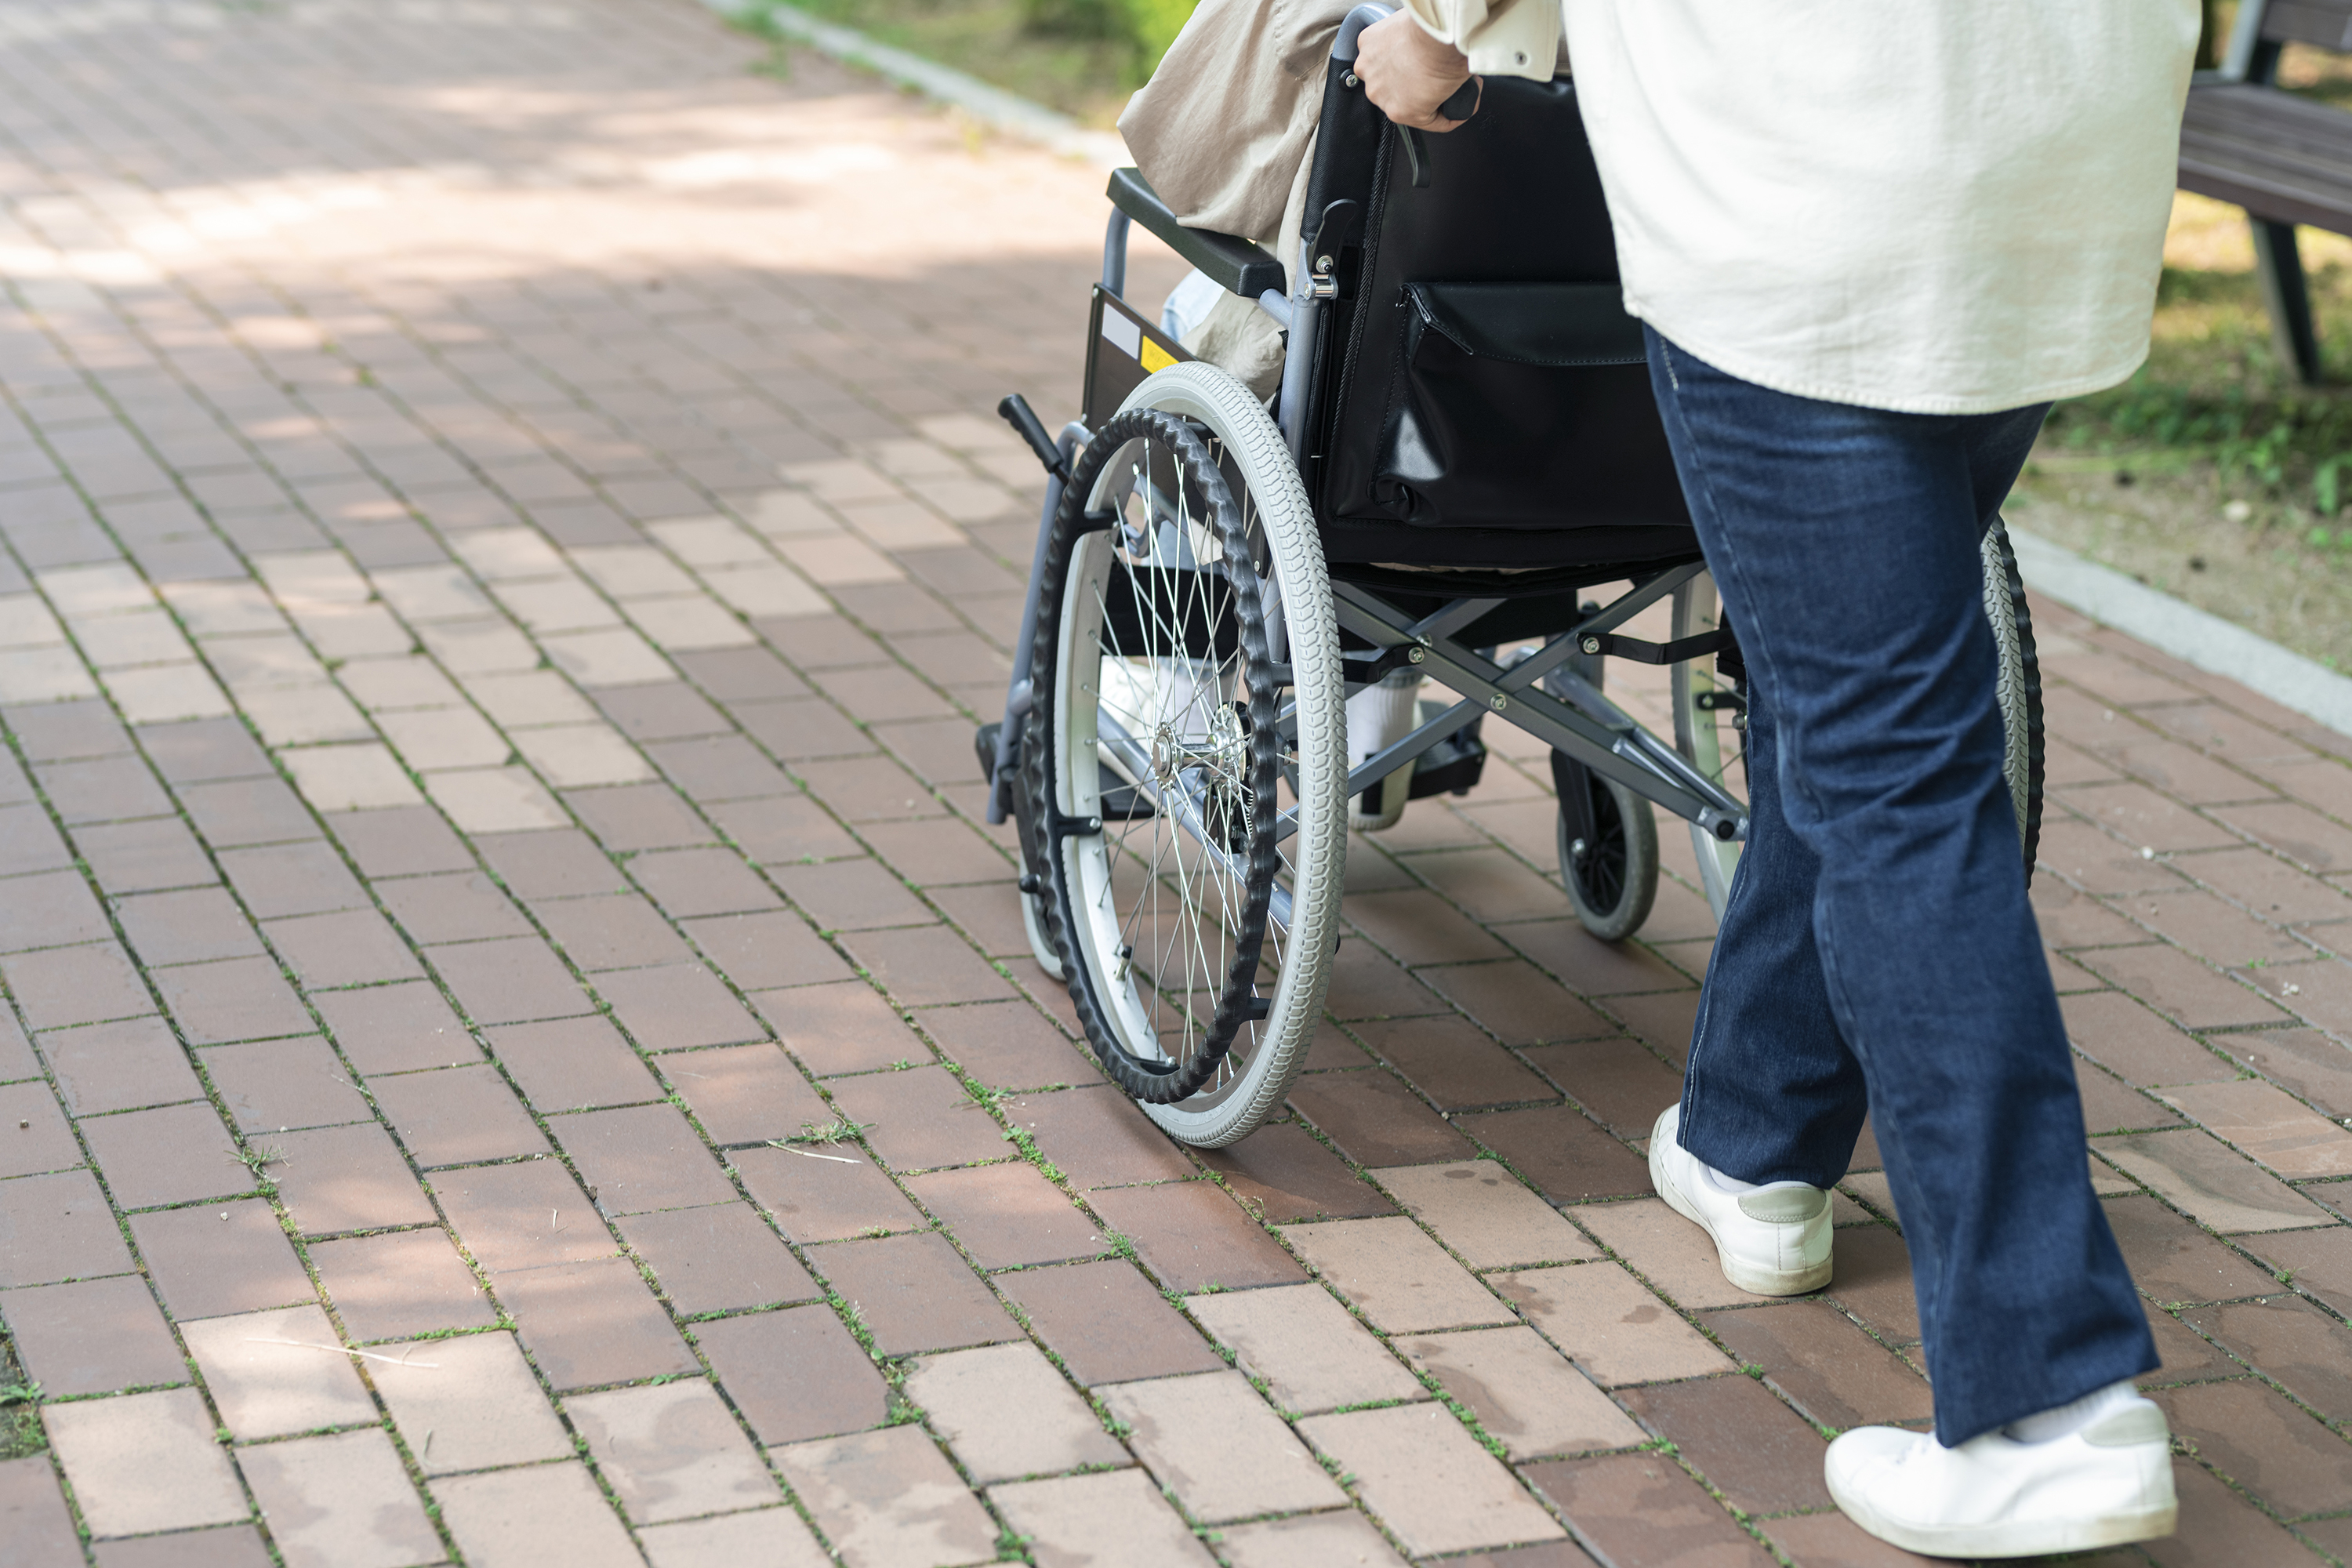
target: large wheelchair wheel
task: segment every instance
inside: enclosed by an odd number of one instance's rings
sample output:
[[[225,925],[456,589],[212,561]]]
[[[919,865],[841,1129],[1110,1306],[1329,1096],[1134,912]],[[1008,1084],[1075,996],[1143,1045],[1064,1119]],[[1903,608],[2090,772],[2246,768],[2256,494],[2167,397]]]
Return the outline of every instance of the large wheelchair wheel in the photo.
[[[1240,382],[1205,363],[1185,363],[1154,374],[1093,435],[1065,492],[1045,554],[1018,796],[1039,901],[1079,1019],[1104,1068],[1170,1134],[1192,1145],[1219,1147],[1243,1137],[1279,1106],[1303,1064],[1321,1014],[1337,934],[1347,827],[1344,690],[1333,605],[1312,515],[1279,431]],[[1295,805],[1295,832],[1281,835],[1281,813]]]
[[[2006,731],[2004,766],[2029,879],[2034,868],[2043,802],[2044,742],[2042,694],[2030,611],[2015,556],[2002,522],[1996,518],[1982,542],[1983,603],[1994,637],[1997,658],[1997,698]],[[1744,712],[1738,679],[1696,659],[1673,666],[1671,692],[1676,745],[1685,757],[1735,795],[1745,796]],[[1718,920],[1726,907],[1741,846],[1721,841],[1694,825],[1690,827],[1704,890]],[[1673,595],[1671,637],[1679,638],[1714,630],[1717,623],[1717,598],[1710,577],[1702,574]]]

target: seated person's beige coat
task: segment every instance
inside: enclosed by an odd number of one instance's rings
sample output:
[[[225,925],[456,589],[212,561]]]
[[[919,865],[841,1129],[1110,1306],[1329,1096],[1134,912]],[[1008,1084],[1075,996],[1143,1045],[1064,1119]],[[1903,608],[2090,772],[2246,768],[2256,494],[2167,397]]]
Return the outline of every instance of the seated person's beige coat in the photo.
[[[1117,123],[1141,173],[1183,225],[1239,235],[1270,247],[1294,287],[1305,195],[1332,44],[1355,0],[1202,0],[1147,85],[1134,96]],[[1187,351],[1234,374],[1264,398],[1278,384],[1283,351],[1280,331],[1255,303],[1228,294],[1182,341]],[[1486,0],[1445,0],[1483,16]],[[1420,13],[1441,0],[1407,0]],[[1517,11],[1536,15],[1545,6],[1532,0]],[[1555,48],[1556,22],[1543,47]],[[1566,72],[1565,53],[1557,54],[1557,70]]]
[[[1272,239],[1311,149],[1331,45],[1354,0],[1202,0],[1147,85],[1132,98],[1118,124],[1142,173],[1182,223],[1265,242]]]
[[[1270,247],[1289,277],[1296,266],[1305,191],[1331,47],[1353,0],[1202,0],[1147,85],[1131,100],[1118,123],[1140,172],[1184,225],[1239,235]],[[1278,381],[1282,354],[1279,330],[1255,302],[1228,295],[1183,341],[1186,350],[1234,374],[1261,396],[1270,395]]]

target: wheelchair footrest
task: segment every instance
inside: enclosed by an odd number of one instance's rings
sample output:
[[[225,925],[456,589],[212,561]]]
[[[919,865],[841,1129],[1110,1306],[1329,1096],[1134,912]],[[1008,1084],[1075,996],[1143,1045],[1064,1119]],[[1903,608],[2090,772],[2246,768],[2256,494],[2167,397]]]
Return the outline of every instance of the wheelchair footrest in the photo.
[[[1409,788],[1409,800],[1444,794],[1466,795],[1481,779],[1487,751],[1474,731],[1466,730],[1441,741],[1415,761]]]

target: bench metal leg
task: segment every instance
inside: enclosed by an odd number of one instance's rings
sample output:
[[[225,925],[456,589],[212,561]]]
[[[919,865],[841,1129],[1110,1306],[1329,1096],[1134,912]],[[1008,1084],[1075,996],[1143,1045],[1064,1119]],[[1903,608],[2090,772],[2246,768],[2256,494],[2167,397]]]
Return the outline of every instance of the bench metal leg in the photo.
[[[2313,314],[2293,224],[2252,218],[2251,226],[2260,276],[2277,353],[2283,367],[2300,383],[2312,385],[2322,379]]]

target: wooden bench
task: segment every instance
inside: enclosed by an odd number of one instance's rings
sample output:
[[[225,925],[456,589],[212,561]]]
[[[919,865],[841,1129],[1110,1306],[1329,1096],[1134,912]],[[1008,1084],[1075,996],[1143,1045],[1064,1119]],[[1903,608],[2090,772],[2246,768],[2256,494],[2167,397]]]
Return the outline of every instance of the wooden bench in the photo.
[[[2179,187],[2245,208],[2251,222],[2260,275],[2281,361],[2301,382],[2316,382],[2320,375],[2318,349],[2305,280],[2294,238],[2297,225],[2352,235],[2352,114],[2288,93],[2274,85],[2283,47],[2292,42],[2352,54],[2352,0],[2242,0],[2226,59],[2219,71],[2200,74],[2191,84],[2182,131],[2179,169]]]

